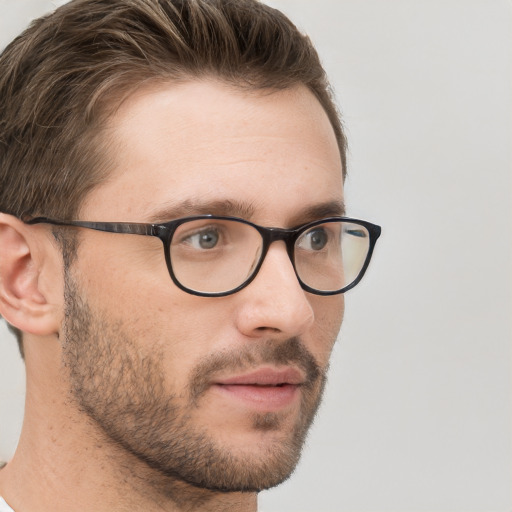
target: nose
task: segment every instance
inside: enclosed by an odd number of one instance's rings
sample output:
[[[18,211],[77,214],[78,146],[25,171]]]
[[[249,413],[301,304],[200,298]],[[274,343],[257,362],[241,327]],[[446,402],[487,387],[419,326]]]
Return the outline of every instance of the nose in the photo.
[[[240,332],[246,336],[255,338],[267,336],[271,333],[274,338],[277,334],[284,338],[303,335],[314,323],[314,312],[306,293],[301,287],[289,258],[284,242],[280,241],[272,244],[269,249],[262,266],[254,281],[238,293],[240,304],[237,317],[237,326]]]

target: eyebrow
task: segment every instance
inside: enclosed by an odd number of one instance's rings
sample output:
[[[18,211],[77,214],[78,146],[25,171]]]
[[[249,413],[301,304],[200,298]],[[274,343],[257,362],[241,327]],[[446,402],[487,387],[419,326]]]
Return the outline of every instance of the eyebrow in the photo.
[[[149,220],[152,223],[162,223],[179,218],[190,216],[211,214],[211,215],[240,217],[245,219],[249,219],[254,215],[255,209],[253,205],[237,201],[227,199],[225,200],[203,201],[186,200],[180,203],[175,203],[166,205],[150,213]]]
[[[253,204],[229,199],[223,200],[206,201],[192,200],[187,200],[180,203],[173,203],[165,205],[149,213],[148,221],[156,224],[168,222],[175,219],[191,216],[209,214],[213,215],[239,217],[247,220],[251,220],[255,213],[256,209]],[[341,216],[345,215],[345,206],[343,200],[334,200],[323,203],[308,206],[301,210],[291,219],[290,226],[294,227],[323,218]]]
[[[333,217],[342,217],[346,215],[345,203],[340,199],[309,206],[299,212],[292,220],[292,226],[296,226],[324,218]]]

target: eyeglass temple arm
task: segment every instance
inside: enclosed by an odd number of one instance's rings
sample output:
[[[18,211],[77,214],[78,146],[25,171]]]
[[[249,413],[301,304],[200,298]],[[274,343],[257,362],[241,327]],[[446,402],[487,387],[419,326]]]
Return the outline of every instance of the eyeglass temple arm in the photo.
[[[44,217],[37,217],[32,219],[26,220],[24,222],[30,225],[43,223],[60,226],[66,226],[79,227],[106,232],[142,235],[149,236],[155,236],[161,238],[166,228],[165,226],[154,224],[135,223],[113,222],[99,222],[77,221],[63,221],[51,219]]]

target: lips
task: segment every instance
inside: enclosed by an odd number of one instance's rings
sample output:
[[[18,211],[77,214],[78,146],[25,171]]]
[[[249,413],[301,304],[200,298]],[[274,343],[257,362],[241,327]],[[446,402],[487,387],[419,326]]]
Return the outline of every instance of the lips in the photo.
[[[283,369],[263,368],[244,374],[220,379],[213,386],[225,396],[240,403],[246,407],[264,412],[275,412],[292,404],[298,396],[300,387],[305,381],[304,375],[299,369],[289,367]]]
[[[302,372],[295,368],[288,367],[283,369],[261,368],[246,374],[220,379],[216,384],[223,385],[240,385],[269,386],[278,386],[287,384],[296,386],[304,383],[305,378]]]

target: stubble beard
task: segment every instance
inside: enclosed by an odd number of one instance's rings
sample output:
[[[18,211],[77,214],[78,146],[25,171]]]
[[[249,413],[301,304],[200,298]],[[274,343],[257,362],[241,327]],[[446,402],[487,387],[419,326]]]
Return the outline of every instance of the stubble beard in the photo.
[[[203,489],[226,492],[253,492],[272,487],[289,478],[299,460],[303,444],[320,402],[326,378],[325,369],[321,369],[297,337],[279,343],[271,340],[246,347],[235,353],[210,354],[198,364],[190,376],[187,392],[170,394],[165,388],[165,373],[162,354],[158,350],[142,353],[136,341],[138,335],[125,333],[122,324],[109,321],[92,312],[70,275],[66,275],[66,308],[63,344],[63,364],[69,376],[71,398],[81,411],[85,413],[114,446],[123,450],[145,464],[169,482],[185,483]],[[300,413],[294,426],[286,431],[279,413],[252,414],[252,428],[260,432],[272,432],[272,441],[262,442],[251,450],[240,453],[215,439],[215,432],[208,431],[208,425],[200,424],[193,417],[209,387],[209,376],[222,369],[237,371],[263,363],[270,364],[292,364],[302,369],[307,374],[307,383],[302,385]]]

